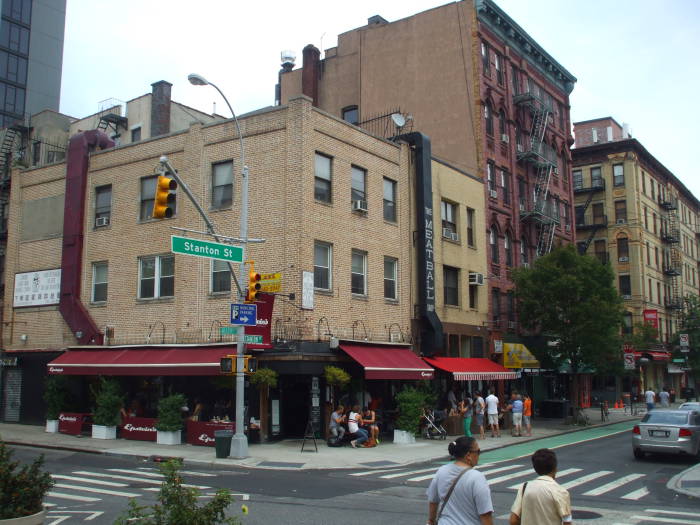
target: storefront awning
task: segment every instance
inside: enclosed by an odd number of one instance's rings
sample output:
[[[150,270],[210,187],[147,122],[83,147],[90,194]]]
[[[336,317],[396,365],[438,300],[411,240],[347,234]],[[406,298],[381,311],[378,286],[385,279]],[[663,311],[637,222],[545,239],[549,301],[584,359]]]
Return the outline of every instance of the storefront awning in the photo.
[[[656,361],[666,361],[670,360],[671,356],[669,352],[653,351],[647,351],[643,352],[635,351],[634,354],[636,358],[646,357]]]
[[[536,368],[540,368],[540,363],[524,344],[518,343],[503,343],[504,361],[504,368],[515,368],[519,369],[523,368],[527,368],[531,369]]]
[[[161,376],[220,375],[220,358],[236,352],[235,347],[218,346],[220,347],[152,348],[134,347],[126,349],[70,349],[47,365],[49,374],[62,375]]]
[[[520,373],[505,368],[499,364],[492,361],[486,358],[466,358],[444,357],[436,357],[434,358],[424,358],[424,360],[433,366],[442,370],[453,373],[454,380],[487,380],[516,379],[520,377]]]
[[[434,369],[429,367],[409,349],[404,347],[376,346],[342,343],[338,346],[357,362],[365,368],[365,379],[413,380],[432,379],[434,375]]]

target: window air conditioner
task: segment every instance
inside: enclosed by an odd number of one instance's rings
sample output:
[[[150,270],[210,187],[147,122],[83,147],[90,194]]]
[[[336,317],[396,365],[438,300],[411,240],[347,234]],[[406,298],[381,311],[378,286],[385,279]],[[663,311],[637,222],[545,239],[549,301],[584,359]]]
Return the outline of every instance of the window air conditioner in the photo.
[[[473,272],[469,272],[469,284],[472,285],[484,285],[484,275],[481,273]]]
[[[491,198],[497,198],[497,190],[490,190],[489,193]]]
[[[523,268],[528,268],[530,267],[530,263],[528,262],[523,262],[522,265]]]
[[[559,174],[559,170],[558,167],[553,167],[553,172],[556,176],[557,175]]]
[[[623,300],[631,300],[631,295],[623,294],[622,297]]]
[[[362,200],[354,200],[352,203],[352,207],[353,211],[356,211],[367,212],[367,205],[366,201]]]
[[[629,257],[625,256],[622,256],[618,258],[618,262],[629,262]]]
[[[518,153],[522,153],[523,151],[523,145],[521,144],[516,144],[516,152]]]
[[[102,216],[104,217],[97,217],[95,220],[95,227],[100,227],[109,225],[110,221],[110,217]]]
[[[509,135],[507,134],[502,134],[501,137],[501,141],[504,143],[508,144],[509,142]]]
[[[459,234],[456,232],[452,232],[450,236],[450,238],[452,241],[459,242]]]
[[[570,232],[571,230],[571,224],[566,224],[565,226],[565,230],[566,232]]]
[[[617,219],[616,222],[618,224],[624,224],[626,223],[626,219]]]
[[[522,212],[526,211],[525,210],[525,204],[522,202],[520,202],[519,205],[519,210]]]
[[[443,238],[451,239],[452,235],[453,232],[451,228],[443,228],[442,230],[442,234]]]

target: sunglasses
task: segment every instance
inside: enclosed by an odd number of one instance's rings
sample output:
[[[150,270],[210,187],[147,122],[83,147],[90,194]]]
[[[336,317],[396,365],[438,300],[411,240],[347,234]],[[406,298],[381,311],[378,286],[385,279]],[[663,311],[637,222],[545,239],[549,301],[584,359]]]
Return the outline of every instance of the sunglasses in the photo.
[[[475,450],[470,450],[469,453],[473,453],[477,455],[478,457],[481,453],[481,450],[479,449]]]

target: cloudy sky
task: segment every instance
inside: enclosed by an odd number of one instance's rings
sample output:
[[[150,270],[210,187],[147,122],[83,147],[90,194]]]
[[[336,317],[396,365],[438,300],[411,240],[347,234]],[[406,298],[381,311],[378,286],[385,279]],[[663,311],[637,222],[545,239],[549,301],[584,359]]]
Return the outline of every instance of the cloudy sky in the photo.
[[[165,79],[173,84],[173,99],[211,113],[215,101],[218,113],[228,114],[213,88],[190,86],[185,77],[195,71],[220,86],[238,114],[273,104],[281,50],[292,49],[301,60],[301,49],[310,42],[323,50],[337,44],[337,34],[365,25],[368,17],[378,14],[391,22],[445,3],[438,0],[355,0],[351,2],[307,0],[295,3],[272,0],[258,3],[239,0],[121,0],[68,0],[66,25],[61,111],[78,118],[98,111],[100,101],[111,98],[125,101],[151,91],[150,83]],[[700,0],[495,0],[500,6],[563,66],[579,79],[571,98],[573,122],[611,115],[620,123],[630,123],[632,134],[700,199],[700,179],[692,141],[700,115],[697,92],[700,85],[700,63],[696,54],[700,46]]]

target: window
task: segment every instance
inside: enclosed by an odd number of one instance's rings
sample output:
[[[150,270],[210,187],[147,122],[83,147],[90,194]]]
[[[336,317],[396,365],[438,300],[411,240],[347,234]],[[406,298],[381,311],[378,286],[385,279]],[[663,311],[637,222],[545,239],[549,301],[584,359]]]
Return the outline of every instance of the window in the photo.
[[[492,288],[492,305],[493,319],[496,324],[500,321],[501,308],[500,307],[500,290],[497,288]]]
[[[32,145],[33,150],[32,151],[32,165],[35,166],[39,165],[41,162],[41,142],[37,141],[34,141]]]
[[[621,262],[629,262],[629,252],[628,237],[620,237],[617,239],[618,261]]]
[[[489,102],[484,107],[484,115],[486,127],[486,133],[492,136],[494,131],[493,126],[493,112]]]
[[[501,183],[503,190],[503,203],[509,205],[510,203],[510,192],[511,194],[510,185],[510,175],[505,169],[501,169]]]
[[[65,151],[57,150],[49,150],[47,153],[47,163],[62,162],[65,158]]]
[[[493,225],[489,232],[489,241],[491,249],[491,258],[493,263],[499,263],[499,255],[497,239],[497,231]]]
[[[211,278],[211,286],[210,288],[212,293],[231,292],[231,275],[228,263],[225,261],[212,259],[211,270],[212,271]]]
[[[518,178],[519,207],[521,212],[525,211],[526,209],[527,190],[527,186],[523,178]]]
[[[495,183],[494,179],[495,173],[495,166],[494,162],[489,160],[487,163],[487,180],[488,190],[491,192],[495,191]]]
[[[659,252],[658,247],[656,247],[654,248],[655,254],[655,265],[658,269],[659,265]]]
[[[503,85],[504,78],[503,74],[502,65],[502,61],[501,56],[497,53],[494,54],[495,63],[494,61],[497,79],[497,82],[499,85]]]
[[[92,302],[104,302],[107,300],[108,290],[108,262],[99,262],[97,263],[93,263],[93,279],[92,298]]]
[[[503,140],[503,136],[507,134],[506,116],[503,110],[502,109],[499,113],[499,134],[501,135],[501,139]]]
[[[623,200],[619,201],[615,201],[615,215],[616,223],[624,223],[627,221],[626,206],[626,201]]]
[[[504,242],[505,260],[507,266],[510,267],[513,265],[512,248],[510,234],[506,233],[504,238]]]
[[[169,255],[165,256],[153,256],[141,257],[139,260],[139,292],[138,297],[141,299],[150,299],[174,296],[174,256]]]
[[[655,196],[655,184],[654,179],[651,179],[650,177],[651,196],[651,197],[653,201],[656,197]]]
[[[591,186],[594,187],[602,187],[602,177],[601,170],[600,166],[595,168],[591,168],[590,172],[591,176]]]
[[[2,4],[2,15],[12,19],[26,24],[30,24],[31,16],[31,8],[32,4],[31,0],[5,0]]]
[[[478,309],[478,293],[479,285],[469,285],[469,308],[474,310]]]
[[[601,263],[602,264],[608,264],[607,248],[607,244],[605,240],[596,240],[594,243],[594,253]]]
[[[568,202],[564,201],[563,205],[564,213],[564,219],[565,227],[567,231],[571,229],[571,223],[570,206]]]
[[[489,75],[490,73],[490,66],[489,47],[487,43],[483,42],[481,44],[481,53],[483,72],[484,74]]]
[[[645,172],[643,171],[641,172],[642,190],[644,195],[646,195],[647,191],[646,190],[646,179]]]
[[[367,256],[366,252],[356,250],[352,250],[351,263],[351,293],[359,295],[366,295],[367,293],[366,283],[367,265]]]
[[[518,71],[516,66],[514,65],[513,64],[511,71],[512,83],[514,96],[520,94],[520,80]]]
[[[466,230],[467,238],[467,244],[471,247],[475,247],[475,210],[467,207],[467,226]]]
[[[396,182],[390,179],[384,178],[383,181],[383,209],[384,219],[388,221],[395,222],[397,221],[396,196]]]
[[[141,177],[140,208],[140,220],[144,221],[152,218],[153,209],[155,194],[157,180],[157,176]],[[170,206],[173,210],[173,216],[176,214],[176,200],[175,198]],[[171,190],[172,195],[176,195],[176,190]]]
[[[441,203],[441,214],[442,226],[444,230],[449,230],[450,233],[456,233],[457,231],[456,217],[457,213],[456,204],[451,203],[443,200]]]
[[[384,257],[384,295],[385,299],[396,300],[397,298],[397,274],[398,260],[391,257]]]
[[[614,186],[622,186],[625,184],[624,177],[624,166],[621,164],[617,164],[613,166]]]
[[[529,263],[528,245],[526,240],[525,237],[521,237],[520,248],[520,253],[521,263],[524,265]]]
[[[506,295],[507,305],[507,317],[509,322],[515,322],[515,296],[513,291],[509,290]]]
[[[139,142],[141,139],[141,127],[136,127],[131,130],[131,142]]]
[[[359,121],[359,111],[357,106],[348,106],[342,110],[342,119],[350,124],[357,125]]]
[[[648,242],[646,242],[646,255],[647,265],[649,265],[651,264],[650,251],[650,246]]]
[[[618,278],[619,289],[620,293],[623,297],[631,297],[631,281],[629,275],[620,275]]]
[[[212,165],[212,199],[211,206],[215,209],[219,209],[231,207],[232,203],[233,189],[233,161],[218,163]]]
[[[315,199],[322,202],[331,203],[332,199],[332,192],[331,179],[332,175],[331,166],[331,158],[317,153],[315,155],[315,188],[314,186]]]
[[[623,316],[623,322],[622,333],[626,335],[631,335],[633,332],[633,314],[630,312],[626,312]]]
[[[645,205],[644,210],[644,226],[648,231],[648,209]]]
[[[653,224],[653,233],[656,234],[657,234],[657,216],[655,212],[652,214]]]
[[[325,290],[330,291],[332,288],[331,272],[332,264],[332,247],[330,244],[318,241],[315,241],[314,246],[314,288],[318,290]]]
[[[361,201],[363,210],[367,208],[366,183],[366,171],[358,167],[352,166],[351,171],[351,198],[352,202]]]
[[[574,170],[572,173],[573,184],[574,190],[580,189],[583,188],[583,185],[582,170]]]
[[[95,227],[107,226],[110,222],[111,214],[111,201],[112,185],[103,185],[95,188]]]
[[[459,269],[446,266],[443,266],[443,272],[444,304],[448,305],[459,306]]]

